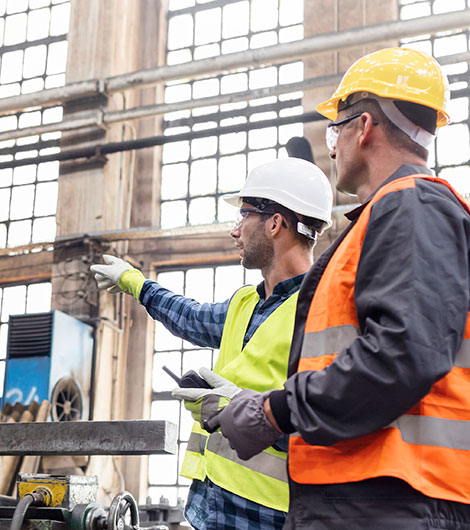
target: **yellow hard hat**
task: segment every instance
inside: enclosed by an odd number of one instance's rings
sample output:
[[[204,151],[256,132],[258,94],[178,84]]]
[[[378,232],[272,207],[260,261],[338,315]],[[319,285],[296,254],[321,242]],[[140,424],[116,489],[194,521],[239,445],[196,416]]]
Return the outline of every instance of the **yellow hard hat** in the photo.
[[[371,93],[381,97],[412,102],[429,107],[437,111],[437,127],[444,126],[451,120],[445,109],[449,96],[448,81],[440,66],[434,58],[422,52],[406,48],[395,47],[383,49],[366,55],[355,62],[347,71],[343,77],[337,89],[331,98],[319,104],[315,109],[321,114],[331,120],[336,120],[339,101],[345,101],[350,94],[363,91]]]

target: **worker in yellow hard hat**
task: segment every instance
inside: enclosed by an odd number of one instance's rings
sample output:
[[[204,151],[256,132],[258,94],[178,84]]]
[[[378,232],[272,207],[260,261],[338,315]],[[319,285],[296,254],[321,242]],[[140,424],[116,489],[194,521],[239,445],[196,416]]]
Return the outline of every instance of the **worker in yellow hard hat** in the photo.
[[[291,500],[285,528],[297,528],[383,530],[462,529],[470,527],[470,213],[468,205],[446,181],[436,177],[427,166],[428,149],[438,128],[448,123],[446,78],[436,60],[423,53],[405,48],[388,48],[366,55],[351,66],[331,98],[317,106],[317,110],[331,120],[327,127],[328,150],[337,167],[338,189],[357,196],[363,205],[348,213],[350,224],[305,277],[299,294],[289,373],[283,389],[261,394],[245,389],[207,422],[210,429],[220,428],[241,459],[250,458],[283,432],[291,435],[288,458]]]

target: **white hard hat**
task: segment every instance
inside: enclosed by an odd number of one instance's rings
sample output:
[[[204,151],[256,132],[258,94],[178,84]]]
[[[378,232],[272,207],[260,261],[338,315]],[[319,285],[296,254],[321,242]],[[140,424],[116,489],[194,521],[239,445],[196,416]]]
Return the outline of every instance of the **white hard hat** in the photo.
[[[330,228],[332,205],[333,199],[331,186],[326,176],[321,169],[311,162],[297,158],[287,158],[285,159],[278,159],[262,164],[251,171],[243,187],[238,193],[222,196],[228,203],[235,206],[241,206],[243,197],[264,198],[275,202],[298,214],[324,221]]]

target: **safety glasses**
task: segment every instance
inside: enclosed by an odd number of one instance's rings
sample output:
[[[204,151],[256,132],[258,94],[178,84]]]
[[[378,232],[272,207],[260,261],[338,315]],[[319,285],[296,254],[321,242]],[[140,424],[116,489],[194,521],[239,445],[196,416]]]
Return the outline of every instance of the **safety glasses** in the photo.
[[[361,112],[352,115],[342,120],[329,123],[326,130],[326,142],[327,146],[330,151],[336,148],[338,137],[342,126],[359,117],[362,116],[363,112]],[[372,118],[373,125],[378,125],[379,122],[376,119]]]
[[[326,130],[326,142],[327,146],[330,151],[336,148],[338,138],[340,131],[340,127],[361,116],[364,113],[360,112],[362,113],[357,113],[350,116],[342,120],[329,123]]]
[[[237,213],[236,221],[234,227],[235,228],[239,228],[243,222],[248,216],[251,212],[252,213],[260,215],[268,215],[270,216],[275,214],[276,212],[275,211],[267,210],[261,210],[249,208],[240,208]]]

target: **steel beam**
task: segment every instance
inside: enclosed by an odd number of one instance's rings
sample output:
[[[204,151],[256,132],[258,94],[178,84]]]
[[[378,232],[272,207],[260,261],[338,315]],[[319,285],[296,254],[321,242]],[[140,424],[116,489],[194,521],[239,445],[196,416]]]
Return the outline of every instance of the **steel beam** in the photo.
[[[175,454],[177,449],[177,426],[167,421],[139,420],[129,421],[94,421],[60,422],[4,423],[0,423],[0,455],[136,455],[159,454]]]

